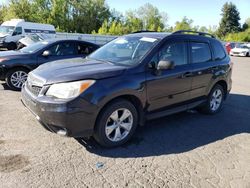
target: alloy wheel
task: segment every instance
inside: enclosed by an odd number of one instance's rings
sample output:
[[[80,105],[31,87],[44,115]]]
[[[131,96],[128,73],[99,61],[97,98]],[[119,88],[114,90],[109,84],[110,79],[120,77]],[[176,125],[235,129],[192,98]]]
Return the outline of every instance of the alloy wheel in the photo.
[[[216,91],[215,89],[211,97],[210,103],[210,107],[212,111],[215,111],[219,109],[223,99],[223,95],[221,90],[220,89],[216,89]]]
[[[106,137],[111,141],[114,142],[118,142],[126,138],[129,134],[133,125],[133,116],[131,112],[127,109],[126,108],[122,108],[113,112],[109,117],[106,123],[105,130]]]
[[[27,73],[23,71],[18,71],[14,72],[11,76],[11,79],[10,80],[12,85],[17,88],[20,89],[21,89],[22,85],[24,84],[27,79]]]

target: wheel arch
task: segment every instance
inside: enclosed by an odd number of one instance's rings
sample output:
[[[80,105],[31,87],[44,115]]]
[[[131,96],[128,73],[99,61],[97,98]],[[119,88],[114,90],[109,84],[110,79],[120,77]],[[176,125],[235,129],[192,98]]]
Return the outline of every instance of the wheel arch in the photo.
[[[143,126],[142,125],[144,124],[145,120],[144,114],[143,105],[139,98],[137,96],[130,94],[123,94],[125,95],[120,95],[113,98],[108,101],[103,105],[102,105],[101,109],[97,114],[97,118],[96,118],[94,127],[96,127],[97,119],[98,121],[99,116],[106,107],[111,103],[117,100],[121,99],[126,100],[132,103],[136,109],[138,114],[139,122],[138,120],[139,125]]]

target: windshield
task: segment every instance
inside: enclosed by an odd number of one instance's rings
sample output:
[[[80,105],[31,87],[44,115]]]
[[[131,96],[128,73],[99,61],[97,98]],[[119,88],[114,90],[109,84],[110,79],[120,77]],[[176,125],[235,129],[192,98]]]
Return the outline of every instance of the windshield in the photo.
[[[248,46],[247,46],[243,44],[236,44],[236,48],[247,49],[249,49]]]
[[[88,58],[111,62],[112,63],[125,65],[130,66],[134,65],[140,62],[144,55],[151,50],[153,46],[155,46],[158,41],[158,40],[154,38],[142,37],[131,37],[127,36],[129,37],[120,37],[116,39],[105,45],[90,55]]]
[[[44,41],[40,42],[38,42],[30,45],[19,50],[22,52],[25,53],[31,53],[36,52],[45,47],[48,45],[48,42]]]
[[[0,33],[5,34],[11,34],[14,30],[14,26],[0,26]]]

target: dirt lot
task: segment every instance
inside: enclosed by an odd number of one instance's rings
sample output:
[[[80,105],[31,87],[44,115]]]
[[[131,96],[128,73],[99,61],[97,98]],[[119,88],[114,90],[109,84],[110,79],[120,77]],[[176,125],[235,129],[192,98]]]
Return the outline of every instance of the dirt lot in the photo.
[[[213,116],[204,115],[194,112],[187,112],[148,122],[147,126],[138,129],[137,133],[131,142],[124,146],[114,149],[103,149],[91,141],[87,143],[71,138],[65,138],[48,132],[41,127],[30,112],[23,107],[20,101],[20,93],[7,90],[4,84],[0,82],[0,187],[6,188],[11,187],[116,187],[201,187],[240,187],[250,188],[250,58],[231,58],[234,62],[233,82],[233,89],[221,113]]]

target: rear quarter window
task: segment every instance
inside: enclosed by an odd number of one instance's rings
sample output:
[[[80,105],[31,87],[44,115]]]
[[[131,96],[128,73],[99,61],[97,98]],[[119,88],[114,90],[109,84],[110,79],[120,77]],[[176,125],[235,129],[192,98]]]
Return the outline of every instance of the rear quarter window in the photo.
[[[220,42],[216,41],[215,40],[212,44],[214,53],[214,56],[215,60],[221,60],[225,58],[226,57],[226,53],[224,48],[223,47]]]
[[[192,42],[190,43],[191,45],[192,63],[203,63],[208,62],[212,60],[211,51],[208,43],[198,42]]]

